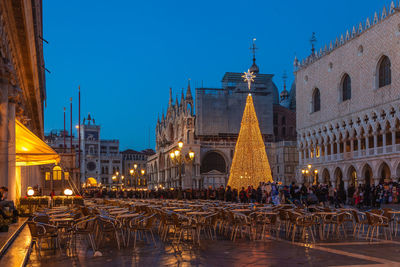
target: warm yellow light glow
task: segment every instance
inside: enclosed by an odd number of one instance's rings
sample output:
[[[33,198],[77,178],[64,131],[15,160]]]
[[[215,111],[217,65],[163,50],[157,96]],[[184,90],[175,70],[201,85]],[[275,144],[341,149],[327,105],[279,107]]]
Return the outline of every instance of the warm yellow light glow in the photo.
[[[21,150],[25,151],[29,151],[29,149],[25,147],[21,147]]]
[[[176,157],[178,157],[180,155],[180,151],[179,150],[175,150],[175,152],[174,152]]]
[[[236,145],[229,177],[228,185],[232,188],[240,190],[242,187],[246,188],[250,185],[257,187],[260,182],[273,182],[270,165],[267,156],[256,113],[253,102],[252,96],[248,95],[243,115],[238,139]]]
[[[145,170],[143,168],[141,171],[142,176],[143,175],[145,174]]]
[[[34,195],[34,191],[30,186],[27,191],[27,195],[29,196],[33,196]]]
[[[311,170],[312,165],[310,164],[307,166],[309,170],[310,168]]]
[[[302,174],[306,173],[305,172],[304,168],[303,170],[302,168]]]
[[[133,176],[134,171],[132,168],[130,171],[131,176],[132,174]]]
[[[318,172],[318,170],[314,170],[314,173],[317,174]]]
[[[74,192],[70,189],[68,188],[64,190],[64,194],[67,196],[71,196],[73,193]]]
[[[79,129],[79,125],[76,125],[75,128],[78,129]]]
[[[174,152],[170,152],[170,158],[173,159],[175,158],[175,156]]]
[[[116,178],[116,176],[112,176],[112,179],[115,180]]]
[[[306,174],[310,173],[309,172],[308,168],[306,171]]]
[[[189,151],[189,156],[190,160],[193,160],[195,155],[196,154],[192,151]]]
[[[122,179],[124,179],[124,176],[121,176]]]
[[[117,177],[119,174],[118,170],[116,173]]]
[[[138,166],[137,164],[134,164],[134,169],[136,170]]]
[[[181,150],[183,146],[183,142],[181,141],[179,143],[178,141],[178,146]]]

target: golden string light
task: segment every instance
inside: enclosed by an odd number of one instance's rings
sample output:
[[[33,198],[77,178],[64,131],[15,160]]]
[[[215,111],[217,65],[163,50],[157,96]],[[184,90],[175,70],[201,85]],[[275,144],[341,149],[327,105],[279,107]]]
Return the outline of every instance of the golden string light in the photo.
[[[247,186],[252,185],[256,188],[260,182],[273,182],[271,170],[265,148],[265,145],[261,133],[251,94],[248,94],[242,119],[240,131],[236,145],[229,177],[228,185],[239,190],[243,187],[247,188]],[[244,80],[248,82],[248,79]]]

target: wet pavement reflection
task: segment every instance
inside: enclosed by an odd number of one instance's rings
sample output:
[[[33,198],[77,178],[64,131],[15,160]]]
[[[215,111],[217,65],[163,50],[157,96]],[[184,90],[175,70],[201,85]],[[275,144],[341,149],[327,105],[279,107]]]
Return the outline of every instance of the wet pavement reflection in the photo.
[[[65,255],[64,249],[62,255],[58,250],[54,255],[54,251],[45,250],[41,258],[33,251],[27,266],[55,266],[59,267],[66,266],[187,266],[295,266],[299,265],[308,266],[336,266],[377,264],[383,266],[388,264],[395,265],[399,260],[400,240],[388,241],[379,240],[371,243],[361,240],[356,242],[352,241],[340,240],[339,242],[314,244],[294,243],[284,240],[275,240],[271,238],[264,241],[252,241],[241,239],[235,242],[228,240],[204,240],[200,246],[194,245],[190,242],[183,243],[178,246],[167,243],[163,243],[157,240],[157,247],[151,244],[147,244],[143,241],[137,243],[136,249],[132,247],[117,249],[115,243],[108,241],[99,250],[103,256],[96,256],[84,240],[78,241],[76,255],[72,257]]]

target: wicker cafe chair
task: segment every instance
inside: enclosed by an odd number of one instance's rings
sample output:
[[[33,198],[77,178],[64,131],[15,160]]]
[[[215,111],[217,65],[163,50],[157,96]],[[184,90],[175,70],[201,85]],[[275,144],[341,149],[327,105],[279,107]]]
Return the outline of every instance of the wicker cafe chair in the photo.
[[[365,214],[357,211],[356,210],[352,210],[353,220],[354,218],[353,229],[353,235],[355,238],[357,234],[357,237],[359,237],[361,229],[362,226],[362,230],[364,234],[364,229],[365,225],[368,225],[368,221],[369,220],[365,219]]]
[[[131,220],[129,224],[129,228],[134,231],[134,249],[136,246],[137,236],[141,231],[143,235],[145,238],[146,236],[146,241],[148,240],[147,233],[150,233],[154,246],[156,247],[156,242],[154,238],[153,230],[155,223],[156,218],[155,214],[145,217],[140,220]],[[129,235],[128,235],[128,241],[129,239]]]
[[[344,237],[347,237],[346,231],[344,225],[347,215],[347,213],[345,212],[341,212],[336,215],[333,216],[331,220],[332,230],[332,234],[335,233],[337,238],[340,236],[340,228],[342,228]]]
[[[33,243],[34,242],[36,250],[39,256],[40,257],[41,257],[40,250],[41,252],[43,238],[44,239],[56,240],[55,241],[56,243],[54,248],[59,247],[61,252],[60,242],[59,241],[57,229],[55,226],[36,222],[30,221],[27,222],[31,235]]]
[[[100,247],[105,235],[110,234],[115,237],[115,239],[117,243],[118,249],[120,249],[120,240],[119,233],[121,229],[121,227],[120,222],[110,217],[102,216],[98,216],[98,221],[97,219],[99,229],[98,233],[100,236],[99,238],[97,247]]]
[[[366,238],[367,240],[370,233],[371,234],[370,239],[371,242],[375,232],[376,230],[376,238],[380,237],[379,236],[379,228],[381,227],[385,236],[386,240],[388,239],[388,235],[391,239],[391,233],[390,229],[389,220],[387,217],[380,215],[374,213],[366,212],[366,215],[368,222],[369,225]],[[371,232],[369,231],[372,230]]]
[[[83,218],[79,220],[73,225],[69,231],[70,235],[70,239],[69,246],[70,248],[74,248],[74,251],[76,251],[76,238],[78,235],[82,236],[86,236],[88,239],[94,253],[96,250],[95,239],[95,235],[97,223],[97,218],[95,217],[89,217],[89,216]]]

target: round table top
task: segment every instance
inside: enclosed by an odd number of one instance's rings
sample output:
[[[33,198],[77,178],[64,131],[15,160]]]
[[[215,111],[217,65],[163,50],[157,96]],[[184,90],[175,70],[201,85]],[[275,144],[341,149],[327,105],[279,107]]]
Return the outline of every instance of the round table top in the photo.
[[[191,209],[187,209],[181,208],[183,209],[175,209],[172,211],[177,212],[189,212],[193,210]]]

